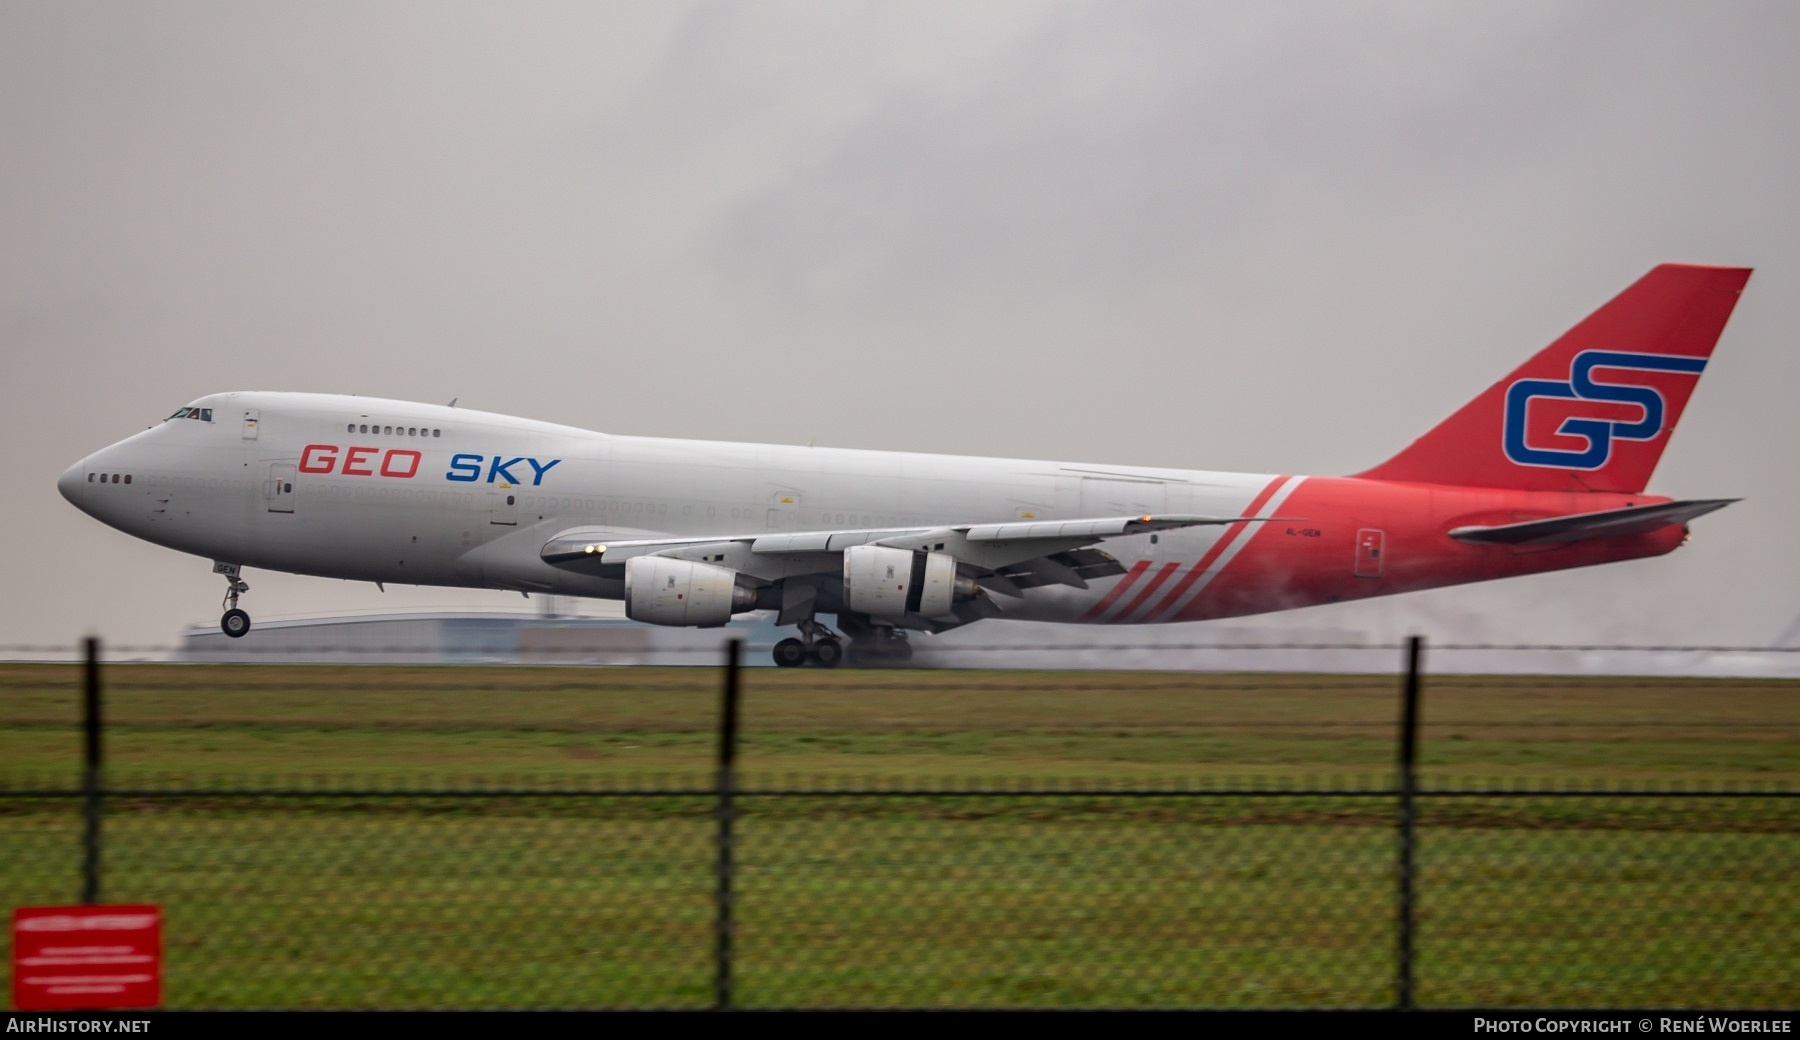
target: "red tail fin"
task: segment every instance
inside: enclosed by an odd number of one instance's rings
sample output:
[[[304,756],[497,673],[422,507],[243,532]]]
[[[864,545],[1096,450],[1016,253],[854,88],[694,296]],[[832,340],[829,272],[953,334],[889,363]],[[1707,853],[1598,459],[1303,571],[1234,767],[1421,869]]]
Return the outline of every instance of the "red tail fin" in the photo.
[[[1661,264],[1506,377],[1387,462],[1357,476],[1379,480],[1532,490],[1635,492],[1643,491],[1751,272],[1748,268]]]

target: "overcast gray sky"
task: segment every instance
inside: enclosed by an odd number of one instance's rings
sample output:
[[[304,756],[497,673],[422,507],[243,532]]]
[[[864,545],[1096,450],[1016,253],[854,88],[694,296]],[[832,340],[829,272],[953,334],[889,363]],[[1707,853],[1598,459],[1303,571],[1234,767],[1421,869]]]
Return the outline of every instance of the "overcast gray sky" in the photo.
[[[59,499],[53,482],[63,467],[205,393],[238,388],[333,391],[462,404],[616,432],[1275,472],[1348,473],[1387,457],[1660,260],[1745,264],[1758,270],[1651,486],[1665,495],[1748,499],[1696,524],[1693,543],[1663,559],[1298,612],[1282,623],[1505,640],[1769,643],[1800,613],[1799,355],[1800,199],[1800,6],[1792,3],[847,3],[0,3],[0,429],[8,467],[0,643],[173,640],[186,622],[214,623],[223,586],[207,564],[108,530]],[[250,572],[255,616],[440,604],[522,606],[511,594],[394,589]]]

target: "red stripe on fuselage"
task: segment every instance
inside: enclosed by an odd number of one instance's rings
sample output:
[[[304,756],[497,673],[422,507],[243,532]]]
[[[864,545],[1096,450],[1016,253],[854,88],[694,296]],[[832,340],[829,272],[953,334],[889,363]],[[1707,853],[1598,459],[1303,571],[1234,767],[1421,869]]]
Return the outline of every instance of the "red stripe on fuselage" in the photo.
[[[1654,496],[1575,492],[1526,492],[1513,490],[1404,484],[1349,478],[1308,477],[1281,502],[1278,512],[1307,518],[1304,526],[1256,524],[1225,567],[1168,621],[1194,621],[1238,616],[1657,555],[1677,547],[1686,532],[1680,524],[1641,534],[1590,539],[1563,545],[1521,547],[1461,543],[1446,534],[1459,526],[1494,525],[1668,501]],[[1358,574],[1358,532],[1373,529],[1384,533],[1378,577]]]
[[[1223,534],[1153,610],[1151,614],[1158,614],[1171,608],[1200,578],[1212,564],[1249,525],[1241,523],[1228,525]],[[1248,505],[1239,515],[1245,517],[1253,517],[1266,503],[1287,478],[1283,476],[1276,476]]]
[[[1174,573],[1180,566],[1178,562],[1170,562],[1161,567],[1150,581],[1126,607],[1118,613],[1118,618],[1127,618],[1157,591]]]
[[[1078,618],[1080,622],[1090,621],[1102,614],[1127,591],[1149,567],[1149,562],[1140,560],[1127,573],[1095,606]]]

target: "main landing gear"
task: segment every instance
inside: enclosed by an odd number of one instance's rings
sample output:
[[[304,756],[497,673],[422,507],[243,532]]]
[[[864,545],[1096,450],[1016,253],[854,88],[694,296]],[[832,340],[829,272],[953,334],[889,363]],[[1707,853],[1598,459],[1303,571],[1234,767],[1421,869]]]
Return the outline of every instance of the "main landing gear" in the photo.
[[[818,667],[836,667],[846,661],[854,667],[897,667],[906,665],[912,658],[912,648],[904,633],[889,626],[867,624],[865,618],[839,615],[839,623],[851,637],[848,642],[814,619],[807,619],[798,623],[802,637],[782,639],[773,649],[774,662],[781,667],[796,667],[809,664]]]
[[[900,667],[908,664],[912,657],[912,646],[905,635],[890,628],[879,628],[867,636],[859,636],[850,644],[849,661],[854,667]]]
[[[224,611],[220,623],[221,630],[227,637],[240,638],[250,630],[251,620],[249,614],[237,607],[239,596],[249,590],[249,586],[239,578],[240,565],[215,562],[214,572],[225,577],[228,583],[228,590],[222,604]]]
[[[878,623],[866,615],[855,613],[840,613],[837,618],[839,626],[850,640],[848,662],[852,667],[867,668],[890,668],[907,666],[912,659],[912,647],[905,631],[891,624]]]
[[[774,662],[780,667],[795,667],[810,663],[818,667],[832,668],[838,666],[844,658],[843,642],[826,627],[810,617],[798,623],[802,638],[786,638],[777,643],[773,649]]]

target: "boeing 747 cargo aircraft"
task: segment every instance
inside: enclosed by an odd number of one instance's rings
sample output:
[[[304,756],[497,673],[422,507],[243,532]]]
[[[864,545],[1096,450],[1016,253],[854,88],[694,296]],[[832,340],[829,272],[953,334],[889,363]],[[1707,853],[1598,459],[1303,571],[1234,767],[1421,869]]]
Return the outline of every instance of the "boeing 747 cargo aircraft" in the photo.
[[[1745,268],[1662,264],[1393,458],[1354,476],[1254,474],[631,437],[464,409],[344,395],[239,391],[200,397],[155,426],[84,458],[59,478],[60,493],[94,519],[156,544],[209,559],[228,585],[222,630],[242,637],[251,621],[238,604],[245,566],[354,580],[500,589],[623,600],[628,617],[657,625],[720,626],[742,611],[768,610],[797,632],[773,649],[779,665],[895,662],[910,655],[909,637],[999,617],[1091,624],[1148,624],[1230,617],[1658,555],[1683,543],[1688,522],[1733,500],[1673,500],[1643,491],[1751,272]]]

